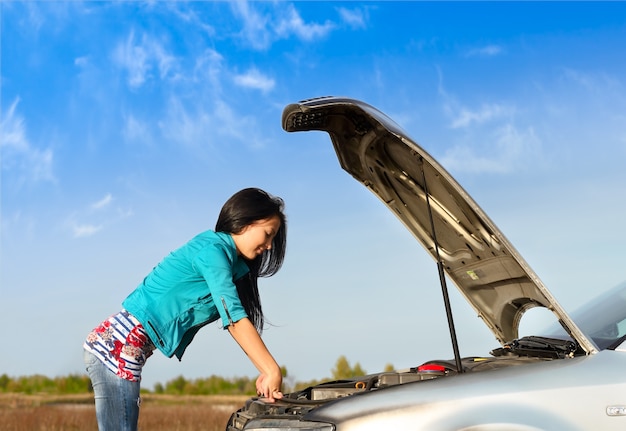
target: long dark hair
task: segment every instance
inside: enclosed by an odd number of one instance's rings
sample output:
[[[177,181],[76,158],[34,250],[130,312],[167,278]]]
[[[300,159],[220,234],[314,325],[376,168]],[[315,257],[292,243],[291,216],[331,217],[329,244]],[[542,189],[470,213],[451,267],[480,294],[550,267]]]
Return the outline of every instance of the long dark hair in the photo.
[[[242,232],[244,228],[258,221],[267,219],[276,216],[280,218],[280,226],[273,240],[271,248],[267,250],[252,260],[245,259],[250,270],[248,274],[235,281],[239,298],[249,318],[260,334],[264,328],[264,316],[262,310],[257,281],[258,277],[268,277],[274,275],[281,267],[283,263],[286,249],[286,235],[287,231],[286,220],[284,213],[284,202],[281,198],[273,196],[259,188],[246,188],[236,193],[226,201],[221,210],[214,231],[235,234]]]

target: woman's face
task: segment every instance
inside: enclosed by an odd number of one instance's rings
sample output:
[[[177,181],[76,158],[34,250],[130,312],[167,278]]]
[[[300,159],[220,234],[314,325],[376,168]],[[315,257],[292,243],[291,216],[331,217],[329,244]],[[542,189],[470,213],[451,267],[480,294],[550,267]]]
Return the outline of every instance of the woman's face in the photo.
[[[266,250],[270,249],[274,238],[280,227],[280,218],[277,216],[273,216],[267,219],[257,221],[245,227],[242,231],[237,234],[232,234],[238,253],[247,259],[252,260],[261,254]]]

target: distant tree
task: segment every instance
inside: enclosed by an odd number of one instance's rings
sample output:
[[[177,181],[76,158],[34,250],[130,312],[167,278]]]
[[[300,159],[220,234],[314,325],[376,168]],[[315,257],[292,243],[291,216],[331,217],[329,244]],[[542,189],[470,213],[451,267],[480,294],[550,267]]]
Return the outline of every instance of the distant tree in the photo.
[[[351,367],[346,357],[342,355],[338,359],[335,365],[335,368],[331,370],[333,379],[337,380],[346,379],[352,378],[365,375],[366,371],[362,369],[361,365],[357,362],[353,367]]]
[[[395,370],[395,368],[391,363],[387,363],[384,368],[384,372],[390,372]]]
[[[76,375],[72,374],[70,375],[56,378],[56,389],[59,393],[68,394],[75,394],[89,392],[93,390],[90,379],[85,375]]]
[[[45,376],[37,374],[28,376],[22,376],[14,378],[4,374],[0,376],[0,392],[31,394],[71,394],[88,392],[91,388],[90,382],[88,376],[75,375],[71,375],[63,377],[57,377],[53,379]]]
[[[359,362],[357,362],[352,369],[352,377],[365,376],[367,373],[361,366]]]
[[[346,357],[342,355],[337,360],[335,366],[331,371],[333,379],[342,379],[350,377],[351,369],[348,361]]]
[[[165,393],[172,394],[183,394],[187,385],[186,379],[181,375],[176,378],[171,380],[166,383],[165,388]]]
[[[234,395],[254,395],[256,392],[256,379],[252,379],[248,377],[237,377],[230,379],[226,379],[217,375],[212,375],[206,378],[200,378],[192,380],[186,380],[182,375],[176,378],[167,382],[163,385],[159,383],[155,384],[154,389],[155,393],[177,394],[192,395],[215,395],[219,394]]]
[[[11,381],[10,377],[6,374],[2,374],[0,377],[0,391],[4,392],[7,388],[10,381]]]

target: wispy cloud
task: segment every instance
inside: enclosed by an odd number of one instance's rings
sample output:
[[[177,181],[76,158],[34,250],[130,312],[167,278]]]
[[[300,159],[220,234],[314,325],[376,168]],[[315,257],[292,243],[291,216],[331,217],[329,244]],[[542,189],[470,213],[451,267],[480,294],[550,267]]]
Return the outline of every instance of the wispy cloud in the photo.
[[[242,34],[245,40],[253,47],[257,49],[264,49],[268,47],[272,40],[271,29],[269,25],[270,17],[251,7],[248,1],[238,1],[231,2],[231,7],[236,16],[242,20],[243,27]]]
[[[350,27],[354,29],[365,29],[367,26],[367,21],[368,17],[367,8],[360,8],[350,9],[343,7],[339,7],[337,10],[342,21]]]
[[[484,104],[475,109],[470,109],[465,107],[461,107],[457,109],[448,108],[449,112],[454,115],[450,126],[454,129],[468,127],[475,124],[481,124],[501,118],[508,117],[513,114],[514,109],[512,107],[494,103]]]
[[[307,22],[302,18],[293,4],[284,5],[279,2],[272,4],[272,11],[264,13],[258,3],[245,1],[236,1],[231,3],[235,15],[242,20],[242,35],[248,44],[256,49],[267,49],[274,41],[294,37],[308,42],[324,37],[336,27],[329,19],[323,23]]]
[[[124,115],[124,119],[122,133],[127,143],[149,145],[153,142],[152,132],[152,128],[145,122],[137,118],[132,114]]]
[[[290,5],[288,9],[285,17],[279,19],[279,20],[275,27],[277,34],[282,37],[287,37],[293,34],[299,38],[306,41],[311,41],[325,36],[336,26],[328,20],[324,24],[312,23],[306,23],[301,17],[293,5]]]
[[[200,108],[193,112],[190,112],[188,107],[179,98],[173,97],[167,102],[168,110],[166,117],[159,122],[159,128],[164,137],[171,141],[191,149],[204,146],[206,143],[208,148],[212,142],[207,142],[215,135],[215,131],[219,126],[212,113],[206,112]]]
[[[73,227],[73,234],[74,238],[78,238],[89,237],[94,235],[102,229],[103,225],[80,224],[74,224]]]
[[[193,7],[193,1],[191,4],[187,2],[158,2],[157,7],[167,7],[176,16],[181,20],[189,25],[197,26],[202,32],[213,37],[217,31],[213,25],[204,22]]]
[[[491,102],[483,102],[479,106],[471,108],[460,102],[445,90],[443,83],[443,78],[440,71],[439,92],[442,99],[444,111],[450,119],[449,126],[461,133],[455,145],[445,152],[444,156],[440,158],[441,163],[452,171],[460,172],[485,173],[509,173],[523,168],[531,158],[536,163],[540,159],[541,141],[531,126],[520,127],[516,123],[517,110],[515,106],[503,103]]]
[[[564,68],[562,75],[565,81],[574,83],[584,88],[594,94],[610,95],[619,94],[624,90],[624,83],[614,76],[603,72],[598,72],[594,73],[570,68]]]
[[[483,103],[479,106],[475,108],[470,108],[461,103],[445,89],[443,82],[443,73],[438,69],[439,82],[438,80],[438,92],[442,100],[444,112],[450,120],[450,127],[454,129],[465,128],[478,125],[497,120],[511,118],[515,113],[515,107],[505,104],[492,102],[490,103]]]
[[[500,45],[490,44],[488,45],[471,49],[466,52],[465,57],[491,57],[499,55],[503,53],[504,49]]]
[[[97,210],[102,209],[106,207],[111,203],[113,199],[111,193],[107,193],[104,197],[91,205],[91,208]]]
[[[26,2],[28,13],[28,19],[25,24],[32,28],[34,30],[38,32],[40,28],[41,28],[45,21],[44,17],[45,13],[41,11],[39,7],[38,2]]]
[[[541,142],[532,128],[520,129],[510,122],[492,128],[489,132],[481,132],[482,139],[478,140],[474,139],[471,143],[460,143],[448,150],[440,160],[443,166],[454,172],[486,173],[507,174],[524,168],[531,159],[536,162],[541,159],[537,156],[541,147]]]
[[[257,89],[265,92],[269,91],[274,88],[275,84],[275,80],[264,75],[255,68],[252,68],[243,74],[235,75],[234,80],[237,85],[248,88]]]
[[[130,87],[135,88],[142,86],[144,83],[154,77],[154,72],[156,71],[159,79],[163,79],[169,76],[172,78],[176,76],[175,71],[177,65],[175,57],[169,54],[163,46],[156,40],[144,34],[139,42],[136,39],[134,31],[131,31],[125,41],[116,47],[113,54],[113,59],[116,64],[127,72],[127,82]]]
[[[234,145],[244,144],[250,147],[258,147],[263,145],[264,139],[256,135],[255,130],[259,130],[255,117],[237,112],[225,101],[218,98],[212,101],[212,106],[198,105],[194,107],[183,103],[179,98],[171,98],[168,104],[169,110],[167,116],[158,124],[164,137],[193,151],[202,152],[210,151],[211,158],[219,157],[219,151],[225,151],[224,142],[230,142]]]
[[[195,63],[193,73],[195,80],[201,82],[206,82],[211,85],[214,89],[218,89],[221,87],[220,80],[223,67],[224,57],[216,51],[212,49],[207,49],[195,59]]]
[[[111,207],[114,200],[112,193],[106,193],[103,197],[95,201],[82,210],[75,212],[68,217],[66,224],[71,231],[74,238],[84,238],[92,236],[103,230],[106,227],[133,215],[133,211],[129,209],[124,209],[120,207]]]
[[[10,106],[7,112],[2,112],[2,119],[0,123],[0,149],[2,153],[2,171],[18,185],[25,182],[56,181],[53,171],[53,151],[48,148],[43,150],[36,148],[28,141],[25,120],[16,112],[20,99],[16,98]]]

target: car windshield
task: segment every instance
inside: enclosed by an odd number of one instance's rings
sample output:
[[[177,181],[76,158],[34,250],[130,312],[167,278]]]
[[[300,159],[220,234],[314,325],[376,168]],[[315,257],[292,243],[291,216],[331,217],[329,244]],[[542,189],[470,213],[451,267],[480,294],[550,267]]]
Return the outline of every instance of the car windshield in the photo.
[[[626,337],[626,282],[624,282],[614,288],[607,291],[585,304],[574,312],[570,314],[573,320],[585,335],[593,340],[600,350],[617,347]],[[562,327],[555,325],[547,329],[546,336],[557,338],[568,337]]]

